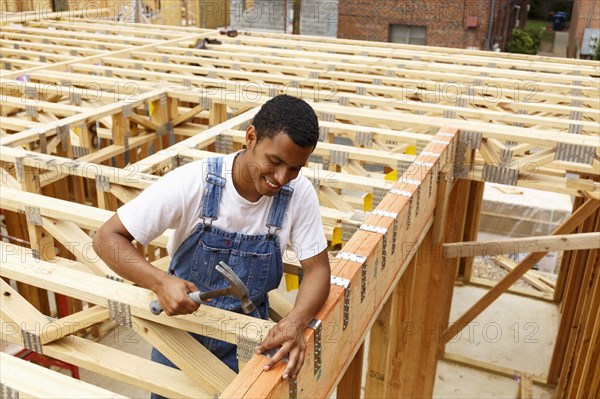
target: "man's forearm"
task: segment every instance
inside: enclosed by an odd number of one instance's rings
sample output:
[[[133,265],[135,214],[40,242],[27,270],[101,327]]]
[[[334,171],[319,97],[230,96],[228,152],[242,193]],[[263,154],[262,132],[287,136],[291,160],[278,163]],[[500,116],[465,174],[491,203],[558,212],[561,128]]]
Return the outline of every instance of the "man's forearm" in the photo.
[[[324,304],[328,296],[330,289],[330,272],[329,265],[314,265],[304,272],[303,280],[300,286],[295,306],[288,317],[292,317],[302,324],[303,328],[307,326],[310,321]]]
[[[131,242],[125,237],[118,234],[112,234],[108,237],[94,237],[94,245],[97,250],[98,254],[112,270],[120,276],[144,288],[154,290],[160,279],[164,277],[164,273],[150,264],[137,250]]]

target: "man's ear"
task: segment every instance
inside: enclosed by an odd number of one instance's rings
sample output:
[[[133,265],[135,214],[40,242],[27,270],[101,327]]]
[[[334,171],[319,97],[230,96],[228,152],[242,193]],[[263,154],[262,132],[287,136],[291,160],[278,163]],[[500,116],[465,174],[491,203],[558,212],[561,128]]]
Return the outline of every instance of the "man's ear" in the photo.
[[[253,146],[256,145],[257,139],[256,130],[254,126],[255,125],[249,125],[246,131],[246,147],[251,150]]]

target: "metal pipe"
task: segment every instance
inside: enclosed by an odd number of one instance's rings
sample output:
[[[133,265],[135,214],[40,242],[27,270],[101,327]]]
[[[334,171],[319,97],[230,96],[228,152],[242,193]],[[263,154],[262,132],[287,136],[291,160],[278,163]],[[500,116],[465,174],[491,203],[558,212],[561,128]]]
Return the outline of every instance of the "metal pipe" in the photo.
[[[485,46],[485,50],[490,50],[490,44],[492,32],[495,7],[495,0],[491,0],[490,11],[490,13],[488,23],[488,29],[486,37]]]

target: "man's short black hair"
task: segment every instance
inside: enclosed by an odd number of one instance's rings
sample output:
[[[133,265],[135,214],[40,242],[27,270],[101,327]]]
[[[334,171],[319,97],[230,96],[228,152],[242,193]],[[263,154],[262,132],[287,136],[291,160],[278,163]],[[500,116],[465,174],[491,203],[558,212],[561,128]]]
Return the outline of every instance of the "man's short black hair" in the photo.
[[[317,116],[313,109],[306,102],[301,99],[287,95],[279,95],[271,99],[264,104],[254,118],[253,123],[256,130],[257,138],[257,143],[267,137],[271,138],[280,133],[286,133],[292,140],[297,145],[304,148],[309,147],[315,147],[319,138],[319,129]]]

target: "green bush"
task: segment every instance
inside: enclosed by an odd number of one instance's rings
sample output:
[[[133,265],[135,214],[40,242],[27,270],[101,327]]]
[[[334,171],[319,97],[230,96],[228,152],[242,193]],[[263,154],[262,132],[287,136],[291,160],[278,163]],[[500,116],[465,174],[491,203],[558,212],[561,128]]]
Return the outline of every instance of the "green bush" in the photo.
[[[600,62],[600,44],[598,45],[597,45],[595,53],[592,58],[595,60],[599,60]]]
[[[537,51],[536,42],[531,36],[529,32],[525,30],[521,29],[514,29],[511,34],[511,38],[507,44],[505,49],[507,52],[525,54],[536,54]],[[538,40],[538,46],[539,44],[539,38]]]
[[[534,54],[536,53],[539,48],[541,42],[541,38],[544,31],[545,31],[545,27],[541,27],[533,25],[531,26],[525,26],[523,30],[530,36],[533,41]],[[514,32],[513,30],[513,34],[514,36]]]

